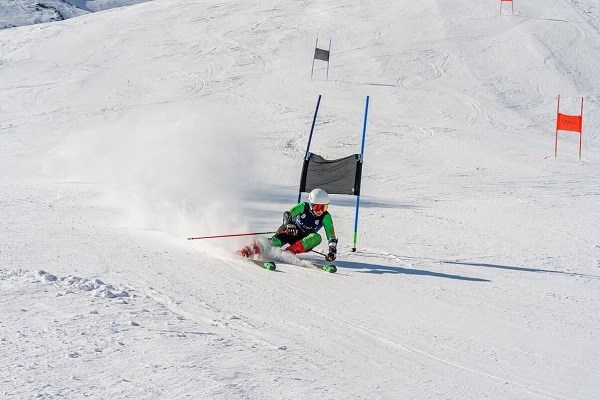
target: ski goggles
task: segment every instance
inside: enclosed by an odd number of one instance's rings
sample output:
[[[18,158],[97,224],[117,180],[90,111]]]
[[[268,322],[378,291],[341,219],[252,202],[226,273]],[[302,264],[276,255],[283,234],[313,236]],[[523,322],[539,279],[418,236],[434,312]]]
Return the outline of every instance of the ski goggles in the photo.
[[[328,210],[328,204],[312,204],[312,206],[311,208],[313,212],[324,212]]]

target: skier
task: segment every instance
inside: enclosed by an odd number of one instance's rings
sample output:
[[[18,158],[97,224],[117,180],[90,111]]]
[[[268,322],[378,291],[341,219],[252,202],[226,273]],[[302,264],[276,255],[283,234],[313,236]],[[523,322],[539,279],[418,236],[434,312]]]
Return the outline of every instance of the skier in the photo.
[[[285,245],[290,245],[284,250],[295,254],[307,252],[319,245],[322,241],[322,236],[317,232],[324,227],[329,246],[327,256],[324,258],[328,261],[332,261],[336,259],[338,241],[335,234],[332,218],[328,211],[329,200],[329,196],[325,190],[318,188],[310,192],[308,198],[308,202],[302,202],[297,204],[283,214],[283,223],[276,234],[269,239],[269,244],[273,247],[281,248]],[[253,254],[259,254],[262,250],[259,244],[255,242],[252,246],[248,246],[238,251],[241,255],[248,257]]]

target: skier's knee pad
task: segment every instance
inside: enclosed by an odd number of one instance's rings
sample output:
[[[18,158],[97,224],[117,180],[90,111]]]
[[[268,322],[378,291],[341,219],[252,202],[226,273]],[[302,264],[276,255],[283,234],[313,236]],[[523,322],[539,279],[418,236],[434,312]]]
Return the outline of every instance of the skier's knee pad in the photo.
[[[312,233],[302,239],[302,243],[305,250],[306,251],[308,251],[319,245],[321,243],[322,239],[321,235],[317,233]]]

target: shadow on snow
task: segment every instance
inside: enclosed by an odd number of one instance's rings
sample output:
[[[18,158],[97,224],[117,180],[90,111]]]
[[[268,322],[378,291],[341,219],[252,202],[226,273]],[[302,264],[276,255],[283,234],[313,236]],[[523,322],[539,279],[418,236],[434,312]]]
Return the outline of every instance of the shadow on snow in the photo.
[[[516,271],[529,272],[558,274],[572,276],[576,276],[580,277],[600,279],[600,276],[594,275],[571,272],[560,271],[554,270],[538,269],[525,267],[515,266],[511,266],[495,264],[487,263],[475,262],[453,261],[440,261],[446,264],[462,265],[483,267],[509,270]]]
[[[479,282],[490,282],[489,280],[480,278],[455,275],[431,271],[414,269],[402,267],[390,266],[366,263],[343,261],[336,261],[335,265],[339,267],[358,270],[364,270],[358,272],[376,274],[403,274],[421,276],[427,276],[450,279]]]

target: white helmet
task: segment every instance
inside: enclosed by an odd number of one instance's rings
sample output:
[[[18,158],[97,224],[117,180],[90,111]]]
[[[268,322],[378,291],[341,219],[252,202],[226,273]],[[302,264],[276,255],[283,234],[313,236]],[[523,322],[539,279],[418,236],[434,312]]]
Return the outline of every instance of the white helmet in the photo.
[[[316,204],[320,204],[325,205],[329,204],[329,196],[325,190],[318,188],[316,188],[311,191],[308,196],[308,201],[310,205]]]

